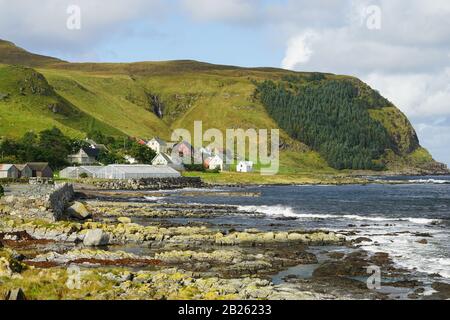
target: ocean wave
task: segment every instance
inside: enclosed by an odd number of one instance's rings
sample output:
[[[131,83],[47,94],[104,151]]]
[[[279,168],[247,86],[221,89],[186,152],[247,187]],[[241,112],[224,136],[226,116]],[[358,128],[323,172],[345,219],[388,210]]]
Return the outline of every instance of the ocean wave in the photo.
[[[411,180],[407,181],[410,183],[425,184],[450,184],[450,180],[446,180],[430,179],[417,179],[415,180]]]
[[[277,206],[267,206],[239,206],[238,209],[240,211],[261,213],[270,216],[277,216],[302,219],[346,219],[356,221],[388,222],[409,222],[414,224],[418,224],[425,225],[435,223],[439,223],[442,221],[437,219],[417,218],[408,217],[402,218],[396,218],[378,217],[355,215],[346,215],[324,214],[320,214],[298,213],[291,207],[279,205]]]
[[[165,197],[159,197],[145,196],[144,198],[148,201],[160,201],[165,199]]]

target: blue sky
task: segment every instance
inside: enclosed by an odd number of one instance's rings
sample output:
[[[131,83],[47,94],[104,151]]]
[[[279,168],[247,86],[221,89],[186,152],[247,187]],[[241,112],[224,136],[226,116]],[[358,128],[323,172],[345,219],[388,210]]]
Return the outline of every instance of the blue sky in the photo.
[[[27,0],[0,0],[0,38],[10,40],[31,51],[59,57],[71,61],[121,62],[184,59],[191,59],[220,64],[280,67],[294,70],[330,72],[357,76],[368,83],[397,105],[412,121],[423,145],[429,149],[437,160],[450,164],[450,149],[446,146],[450,138],[450,0],[425,0],[271,0],[165,0],[41,0],[38,6]],[[69,30],[66,26],[68,5],[76,5],[80,8],[81,30]]]

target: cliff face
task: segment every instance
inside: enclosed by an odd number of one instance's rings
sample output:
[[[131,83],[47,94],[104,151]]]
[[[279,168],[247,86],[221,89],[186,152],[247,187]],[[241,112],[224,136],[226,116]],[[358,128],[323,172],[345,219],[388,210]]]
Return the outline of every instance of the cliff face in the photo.
[[[329,171],[336,167],[327,156],[330,150],[318,147],[311,138],[307,139],[291,130],[269,111],[271,106],[265,105],[257,93],[259,84],[270,81],[276,84],[285,83],[289,92],[301,92],[313,104],[324,97],[320,94],[313,99],[315,93],[324,91],[328,99],[316,109],[324,108],[325,113],[320,116],[304,113],[305,117],[292,120],[298,129],[317,118],[317,134],[322,136],[323,141],[334,141],[337,145],[327,147],[338,150],[340,142],[344,144],[350,154],[357,149],[360,154],[341,168],[365,168],[366,159],[391,171],[416,171],[422,173],[445,172],[445,166],[436,163],[428,152],[421,147],[414,128],[403,113],[378,93],[359,80],[352,77],[313,73],[302,73],[270,68],[245,68],[215,65],[193,61],[148,62],[125,64],[85,64],[69,63],[53,58],[32,54],[6,41],[0,41],[0,90],[0,109],[2,120],[0,127],[0,136],[18,137],[30,130],[37,131],[57,126],[70,136],[82,137],[91,130],[100,130],[106,134],[118,136],[125,135],[147,139],[157,135],[168,140],[174,128],[185,128],[192,131],[194,121],[203,120],[203,129],[214,128],[224,131],[229,128],[258,129],[281,128],[281,171],[287,173],[321,170]],[[338,119],[342,133],[341,140],[335,138],[336,132],[325,130]],[[364,117],[364,121],[359,121],[358,130],[350,125],[356,115]],[[367,135],[383,139],[382,143],[371,144]],[[342,102],[335,111],[325,108],[338,100]],[[345,116],[331,115],[335,112],[347,112]],[[353,139],[345,139],[345,130]],[[15,64],[34,68],[11,66]],[[312,123],[311,129],[315,130],[316,124]],[[335,83],[351,84],[342,86]],[[368,140],[360,146],[362,140]]]

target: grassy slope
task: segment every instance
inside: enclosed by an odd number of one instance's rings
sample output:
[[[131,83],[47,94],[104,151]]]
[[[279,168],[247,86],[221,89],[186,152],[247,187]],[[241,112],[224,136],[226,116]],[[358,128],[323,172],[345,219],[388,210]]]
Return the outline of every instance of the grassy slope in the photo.
[[[121,132],[100,121],[89,116],[70,103],[61,98],[48,84],[44,77],[32,69],[21,67],[0,65],[0,93],[7,96],[0,101],[0,115],[1,119],[0,128],[0,136],[5,136],[18,137],[31,130],[37,132],[55,126],[59,128],[65,133],[74,137],[84,137],[86,132],[92,129],[98,129],[110,134],[119,135]],[[55,113],[52,106],[56,107]]]
[[[38,70],[54,90],[50,96],[21,95],[17,91],[17,79],[25,76],[8,74],[8,67],[2,66],[0,72],[0,93],[13,93],[9,99],[0,102],[1,122],[0,135],[18,136],[31,129],[38,131],[56,125],[69,135],[78,137],[95,128],[114,135],[126,134],[132,136],[147,138],[157,135],[169,140],[172,129],[180,128],[192,129],[195,120],[203,120],[204,129],[251,128],[271,129],[278,127],[261,104],[252,98],[254,90],[253,80],[260,81],[267,79],[279,80],[285,74],[300,74],[284,70],[267,68],[253,69],[214,65],[192,61],[146,62],[129,64],[80,64],[66,63],[56,59],[31,54],[6,42],[0,41],[0,62],[39,66]],[[426,162],[432,159],[424,149],[416,149],[410,142],[415,133],[408,120],[399,110],[393,107],[371,110],[371,115],[385,126],[394,138],[404,146],[401,152],[404,157],[386,155],[396,168],[414,165],[419,162]],[[281,132],[283,147],[280,172],[285,175],[314,172],[335,173],[317,153],[310,151],[300,142],[292,140],[286,133]],[[158,96],[165,106],[165,116],[162,120],[155,116],[148,98],[150,94]],[[54,114],[47,106],[56,102],[62,103],[65,112]],[[359,80],[343,76],[327,75],[327,78]],[[361,83],[361,89],[367,91],[371,89]]]
[[[252,96],[255,88],[250,79],[262,80],[269,78],[278,78],[283,71],[245,70],[234,68],[209,65],[193,62],[168,62],[166,63],[148,63],[135,65],[81,64],[76,66],[84,72],[73,71],[73,65],[61,65],[56,69],[46,69],[40,70],[59,94],[90,115],[104,120],[128,134],[145,138],[157,135],[169,140],[173,129],[182,128],[193,130],[193,121],[201,119],[205,130],[212,128],[223,130],[230,128],[254,128],[269,129],[278,127],[258,101],[253,101]],[[285,173],[307,172],[314,170],[333,171],[317,153],[310,151],[300,143],[292,140],[286,133],[281,132],[282,141],[297,150],[302,149],[301,153],[291,150],[283,151],[281,155],[281,171]],[[160,120],[152,113],[146,94],[158,95],[166,107],[164,120]],[[176,74],[177,68],[185,71]]]
[[[55,90],[63,97],[91,116],[103,121],[127,134],[131,136],[146,138],[150,137],[156,134],[164,136],[169,136],[169,127],[162,122],[150,111],[145,91],[128,76],[124,75],[116,75],[86,74],[79,72],[72,72],[49,70],[41,70]]]
[[[14,45],[13,43],[6,41],[0,39],[0,62],[4,64],[21,65],[33,67],[46,65],[57,64],[64,61],[55,58],[38,55],[30,53]]]

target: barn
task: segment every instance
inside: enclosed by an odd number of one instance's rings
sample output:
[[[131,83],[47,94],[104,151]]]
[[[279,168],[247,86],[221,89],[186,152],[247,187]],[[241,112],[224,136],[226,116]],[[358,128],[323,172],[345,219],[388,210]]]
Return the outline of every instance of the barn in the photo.
[[[180,173],[174,169],[167,166],[136,165],[110,165],[103,168],[94,174],[94,178],[105,179],[110,179],[121,180],[134,179],[157,178],[174,178],[181,177]]]
[[[15,165],[11,164],[0,164],[0,179],[3,178],[15,179],[19,178],[20,172]]]
[[[19,176],[22,178],[30,178],[33,176],[33,172],[31,168],[26,164],[16,164],[17,169],[19,170],[20,174]]]
[[[33,163],[29,163],[25,164],[32,170],[32,177],[47,178],[53,178],[53,170],[49,167],[48,163],[38,162],[31,162]]]

